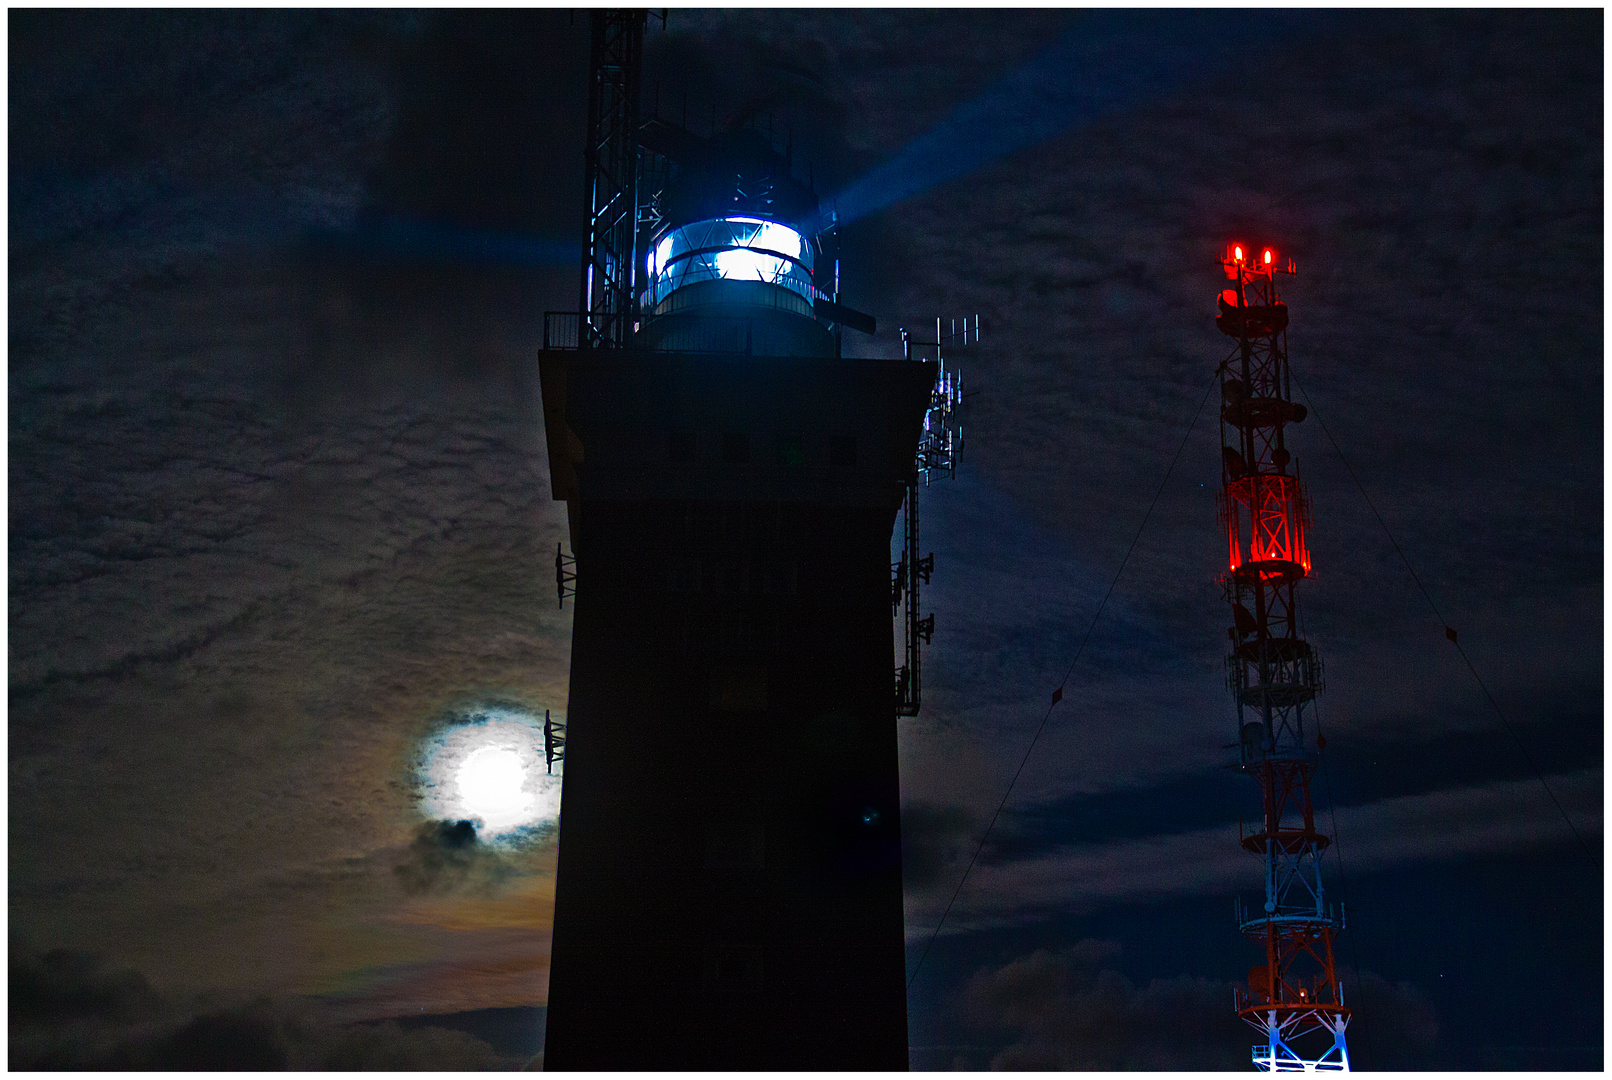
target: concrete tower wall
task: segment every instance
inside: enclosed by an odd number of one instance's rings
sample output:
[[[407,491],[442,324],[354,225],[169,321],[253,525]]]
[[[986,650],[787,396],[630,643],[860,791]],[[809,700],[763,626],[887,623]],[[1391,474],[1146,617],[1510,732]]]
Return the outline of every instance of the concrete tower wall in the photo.
[[[544,353],[541,362],[555,494],[569,500],[578,572],[546,1059],[548,1068],[904,1069],[907,1065],[899,813],[890,602],[890,537],[935,377],[934,365],[920,362],[675,354],[622,350]]]

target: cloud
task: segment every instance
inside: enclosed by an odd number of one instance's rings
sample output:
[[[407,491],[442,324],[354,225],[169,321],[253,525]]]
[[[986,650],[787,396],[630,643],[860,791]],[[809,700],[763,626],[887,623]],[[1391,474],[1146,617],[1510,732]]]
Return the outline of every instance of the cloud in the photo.
[[[1370,969],[1358,971],[1340,964],[1337,972],[1344,987],[1346,1003],[1358,1011],[1350,1026],[1350,1051],[1356,1069],[1432,1069],[1440,1067],[1433,1053],[1441,1027],[1436,1009],[1424,993],[1407,981],[1392,982]]]
[[[181,1004],[156,995],[140,972],[108,969],[101,958],[57,949],[39,956],[13,937],[10,960],[8,1067],[14,1070],[446,1070],[478,1070],[519,1067],[523,1062],[501,1057],[485,1042],[461,1031],[429,1026],[407,1029],[394,1021],[345,1025],[332,1023],[306,1002],[265,998],[229,1005]]]
[[[454,942],[453,959],[414,964],[399,964],[377,971],[360,973],[353,981],[362,980],[362,985],[344,995],[332,996],[321,1005],[332,1019],[343,1022],[373,1020],[422,1014],[462,1013],[481,1009],[523,1007],[546,1002],[550,959],[548,936],[535,940],[536,934],[508,932],[484,932],[467,941]]]
[[[394,872],[408,895],[441,894],[458,891],[487,896],[509,882],[517,874],[517,867],[501,853],[478,840],[474,823],[468,820],[424,822],[419,826],[409,847],[407,860],[394,866]]]
[[[32,951],[23,940],[13,934],[8,962],[9,974],[9,1014],[13,1024],[54,1023],[83,1019],[131,1022],[154,1015],[162,1009],[163,1003],[142,974],[130,970],[108,971],[101,957],[57,948],[41,954]]]
[[[49,938],[127,951],[155,985],[346,986],[415,959],[462,956],[474,931],[396,932],[401,880],[426,888],[403,904],[458,928],[486,913],[461,849],[420,842],[406,764],[436,718],[467,701],[504,696],[537,708],[564,700],[570,622],[536,568],[564,535],[564,509],[550,502],[531,357],[542,309],[575,303],[575,272],[541,278],[302,265],[275,238],[306,227],[349,228],[362,210],[409,220],[574,239],[586,30],[559,15],[373,16],[397,63],[362,61],[349,14],[24,12],[15,17],[11,314],[11,918]],[[1139,110],[915,196],[846,230],[845,276],[888,330],[867,349],[895,349],[893,329],[949,312],[982,312],[987,340],[962,360],[972,388],[965,465],[1023,513],[946,514],[976,492],[939,489],[924,511],[937,562],[925,715],[902,727],[903,786],[919,810],[910,842],[918,906],[931,903],[960,857],[958,804],[988,813],[1108,580],[1219,356],[1208,308],[1225,231],[1259,225],[1298,253],[1293,344],[1297,373],[1443,609],[1521,729],[1549,720],[1541,689],[1599,697],[1601,565],[1601,211],[1598,15],[1440,12],[1364,16],[1333,44],[1267,58],[1272,96],[1206,91]],[[1056,715],[1014,798],[1035,805],[1068,790],[1125,789],[1204,767],[1221,710],[1213,415],[1205,414],[1059,707],[1082,706],[1079,726]],[[674,12],[720,79],[760,107],[796,101],[840,171],[816,170],[825,189],[894,154],[1036,55],[1066,29],[1067,13],[908,11]],[[1469,675],[1455,668],[1422,603],[1312,421],[1293,434],[1315,505],[1317,572],[1303,599],[1329,670],[1328,724],[1418,739],[1471,723]],[[959,900],[962,926],[1249,880],[1228,829],[1087,845],[979,869]],[[1340,811],[1349,852],[1379,864],[1558,841],[1564,834],[1521,788]],[[1539,252],[1521,277],[1494,252]],[[422,961],[419,996],[447,992]],[[491,986],[532,994],[510,971]]]
[[[1103,843],[1068,845],[1028,858],[992,863],[988,856],[976,865],[945,926],[943,933],[1034,922],[1061,914],[1094,910],[1109,904],[1186,894],[1223,894],[1258,885],[1253,858],[1239,847],[1233,827],[1226,826]],[[1371,873],[1418,862],[1515,851],[1572,841],[1571,832],[1536,780],[1530,778],[1387,799],[1337,810],[1337,833],[1348,846],[1348,867],[1351,874]],[[1601,769],[1547,777],[1581,833],[1592,841],[1601,831]],[[927,936],[950,891],[950,882],[940,879],[924,896],[908,895],[908,928],[914,938]],[[1323,814],[1318,824],[1330,834],[1331,818]]]
[[[487,699],[563,708],[570,622],[530,567],[564,535],[564,506],[549,501],[535,388],[522,382],[531,360],[526,304],[493,298],[502,285],[443,271],[388,284],[334,270],[299,278],[278,253],[181,267],[168,277],[110,283],[48,263],[14,286],[14,406],[10,753],[12,918],[44,942],[101,950],[139,967],[162,989],[226,986],[268,994],[327,988],[349,976],[423,951],[384,923],[405,895],[476,898],[503,881],[505,868],[487,854],[411,845],[421,813],[411,763],[442,717]],[[57,287],[105,293],[96,303],[41,298]],[[429,945],[438,956],[462,947],[447,934]]]
[[[1291,284],[1293,363],[1316,413],[1288,434],[1314,503],[1316,572],[1303,588],[1304,619],[1329,668],[1328,716],[1412,742],[1470,724],[1483,703],[1317,422],[1323,417],[1441,610],[1507,679],[1493,688],[1518,723],[1545,724],[1541,698],[1568,682],[1599,697],[1600,585],[1583,570],[1600,562],[1600,251],[1585,252],[1600,219],[1598,112],[1599,53],[1580,13],[1346,15],[1338,36],[1261,57],[1281,93],[1268,101],[1204,92],[1148,106],[891,207],[880,216],[912,261],[891,324],[942,313],[982,312],[985,341],[953,356],[980,395],[970,400],[965,468],[990,479],[1052,532],[1065,557],[1003,577],[994,602],[1016,616],[1085,569],[1104,584],[1118,566],[1222,353],[1211,319],[1218,247],[1235,228],[1279,236],[1300,259]],[[1215,414],[1206,408],[1114,594],[1153,615],[1151,628],[1217,692],[1226,613],[1213,584],[1224,549],[1213,500],[1220,480]],[[1013,670],[947,691],[946,665],[978,667],[983,652],[939,662],[957,621],[938,619],[933,662],[926,664],[926,719],[958,715],[994,691],[1044,681],[1024,656],[1051,637],[1030,617],[1014,617]],[[940,488],[923,525],[937,552],[935,604],[988,577],[985,559],[959,560],[970,542],[986,550],[1012,537],[953,514],[960,542],[950,542],[944,504],[976,494]],[[1149,736],[1176,732],[1197,703],[1183,701],[1168,720],[1125,724],[1116,752],[1099,757],[1119,786],[1162,761]],[[1485,254],[1505,250],[1549,251],[1539,278],[1517,284]],[[1139,666],[1087,664],[1080,667],[1124,695],[1144,694]],[[1282,168],[1227,171],[1226,161],[1253,160],[1278,144]],[[1062,623],[1083,630],[1090,607],[1063,603]],[[919,779],[931,799],[953,776],[940,768]],[[933,756],[963,758],[950,736]],[[1141,701],[1132,716],[1160,716],[1156,702]],[[1360,64],[1364,42],[1391,43]],[[967,613],[976,625],[994,614],[976,606]],[[1112,630],[1106,613],[1093,644]]]
[[[1020,61],[1035,55],[1067,22],[1064,12],[1040,10],[940,11],[871,9],[853,13],[831,10],[680,9],[671,16],[664,34],[652,31],[645,45],[645,86],[658,88],[661,115],[681,121],[686,93],[688,125],[703,134],[715,103],[718,124],[740,115],[776,112],[779,130],[792,129],[797,169],[811,165],[819,191],[825,191],[881,160]]]
[[[961,1066],[1011,1070],[1053,1070],[1246,1071],[1254,1033],[1234,1015],[1230,982],[1189,977],[1155,978],[1140,986],[1106,964],[1122,951],[1116,942],[1086,939],[1062,951],[1037,950],[1000,966],[980,968],[965,984],[954,1012],[988,1042],[977,1061],[960,1060]],[[1354,984],[1370,1000],[1374,1018],[1373,1045],[1383,1047],[1380,1060],[1373,1054],[1371,1068],[1425,1068],[1438,1030],[1436,1015],[1424,997],[1408,985],[1392,985],[1369,971],[1360,980],[1346,972],[1339,974],[1347,988]]]
[[[979,827],[968,812],[958,806],[917,803],[902,806],[901,821],[903,857],[902,862],[904,886],[909,891],[952,880],[972,853],[971,837],[977,834]]]

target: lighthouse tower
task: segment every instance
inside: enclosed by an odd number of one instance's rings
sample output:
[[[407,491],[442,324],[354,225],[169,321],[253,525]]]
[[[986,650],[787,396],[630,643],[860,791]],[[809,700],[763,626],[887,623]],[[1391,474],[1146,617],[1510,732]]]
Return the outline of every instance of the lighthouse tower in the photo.
[[[575,609],[545,1065],[551,1069],[906,1069],[907,1043],[890,548],[893,524],[909,487],[938,377],[931,361],[844,358],[844,326],[871,329],[871,320],[838,305],[832,219],[767,134],[752,128],[700,134],[636,114],[634,14],[596,11],[589,153],[590,219],[581,312],[548,316],[540,367],[554,498],[568,502]]]

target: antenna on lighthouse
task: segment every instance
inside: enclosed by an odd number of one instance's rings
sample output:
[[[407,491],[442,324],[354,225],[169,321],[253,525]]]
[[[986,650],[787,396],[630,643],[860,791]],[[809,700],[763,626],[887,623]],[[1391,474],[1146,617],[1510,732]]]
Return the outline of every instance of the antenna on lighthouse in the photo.
[[[919,486],[927,486],[932,477],[953,477],[964,444],[961,417],[963,398],[961,371],[947,369],[944,351],[949,344],[965,345],[979,340],[979,315],[971,318],[951,319],[948,333],[941,317],[936,316],[934,341],[916,340],[904,326],[899,330],[905,357],[912,360],[916,349],[921,360],[931,348],[938,368],[902,510],[904,542],[900,560],[892,566],[892,616],[905,609],[902,624],[905,662],[896,670],[895,690],[898,716],[916,716],[921,708],[922,645],[933,643],[934,615],[920,615],[920,586],[928,584],[934,568],[934,554],[920,556],[919,521]]]

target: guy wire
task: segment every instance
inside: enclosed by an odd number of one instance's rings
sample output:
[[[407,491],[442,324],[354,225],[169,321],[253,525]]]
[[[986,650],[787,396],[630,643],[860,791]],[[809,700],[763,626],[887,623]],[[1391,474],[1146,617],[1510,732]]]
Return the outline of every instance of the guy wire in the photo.
[[[1290,376],[1304,398],[1310,412],[1316,419],[1361,495],[1444,630],[1447,638],[1454,646],[1505,730],[1517,745],[1520,752],[1560,814],[1583,852],[1593,860],[1597,860],[1521,739],[1517,734],[1458,641],[1456,632],[1445,620],[1381,515],[1370,498],[1342,450],[1316,409],[1290,364],[1289,369]]]
[[[1217,369],[1168,468],[1103,598],[1097,609],[1077,650],[1011,780],[944,911],[906,985],[910,990],[927,956],[975,864],[1054,709],[1062,698],[1062,692],[1123,572],[1190,437],[1220,373]]]

